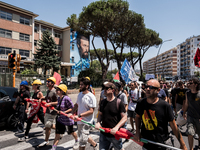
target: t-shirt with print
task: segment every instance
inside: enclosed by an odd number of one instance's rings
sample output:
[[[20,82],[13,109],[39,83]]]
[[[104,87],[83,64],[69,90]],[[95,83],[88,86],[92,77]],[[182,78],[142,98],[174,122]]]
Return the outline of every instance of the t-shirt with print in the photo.
[[[57,100],[56,90],[54,87],[51,91],[49,90],[48,89],[47,94],[45,98],[47,103],[54,102],[58,101]],[[46,113],[53,115],[56,115],[57,113],[57,112],[53,110],[53,111],[49,108],[47,108],[46,111]]]
[[[124,113],[126,112],[124,104],[122,101],[119,103],[119,107],[117,109],[117,98],[115,98],[115,99],[111,101],[107,101],[107,99],[102,100],[100,104],[100,112],[102,112],[102,127],[108,128],[112,128],[116,126],[119,122],[121,119],[121,115],[122,111]],[[113,137],[115,136],[109,133],[103,133],[103,132],[101,133],[108,137]]]
[[[20,100],[19,101],[25,104],[25,107],[27,105],[27,101],[23,99],[28,98],[30,98],[30,91],[26,90],[22,91],[21,89],[19,94]]]
[[[67,111],[68,109],[72,109],[74,106],[71,99],[67,96],[64,96],[61,100],[59,96],[58,99],[57,109],[58,109],[62,111]],[[65,125],[69,126],[74,124],[74,121],[68,117],[63,115],[59,115],[57,120],[61,123]]]
[[[188,89],[183,89],[185,88],[181,89],[179,88],[177,91],[177,99],[176,103],[183,105],[183,101],[185,100],[185,94],[187,90]]]
[[[77,112],[79,116],[82,112],[83,113],[87,111],[91,109],[89,108],[95,108],[96,106],[96,97],[90,92],[86,93],[88,94],[84,94],[81,91],[78,95],[76,104],[77,103],[78,105],[78,112]],[[84,117],[80,117],[85,121],[90,122],[88,123],[92,123],[94,118],[94,113],[90,115],[85,117],[83,116]],[[77,124],[85,124],[80,121],[78,121]]]
[[[168,127],[168,122],[174,121],[173,120],[174,118],[172,110],[170,105],[165,101],[159,98],[158,102],[157,102],[154,104],[150,104],[148,103],[146,98],[145,98],[138,101],[137,106],[135,111],[141,118],[142,123],[141,130],[141,137],[152,141],[159,142],[156,137],[156,133],[157,133],[158,132],[164,141],[168,139],[169,138]],[[153,124],[151,122],[149,117],[147,113],[147,109],[148,109],[152,119],[153,120],[155,125],[157,128],[157,132],[156,131],[154,128]],[[144,147],[148,149],[158,149],[155,147],[152,148],[150,147],[155,145],[148,144],[148,148],[146,143],[145,145],[144,143]]]
[[[130,90],[129,96],[130,95],[129,97],[130,99],[128,107],[128,110],[135,111],[135,110],[137,103],[133,102],[132,99],[139,99],[140,96],[141,98],[141,94],[140,90],[138,94],[138,89],[135,88],[134,90]]]

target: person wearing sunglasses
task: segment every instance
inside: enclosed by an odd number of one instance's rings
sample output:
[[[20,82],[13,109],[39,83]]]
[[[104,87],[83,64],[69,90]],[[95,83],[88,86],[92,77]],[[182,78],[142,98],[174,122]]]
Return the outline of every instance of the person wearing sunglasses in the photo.
[[[104,94],[106,95],[106,99],[103,99],[100,104],[100,111],[98,117],[97,122],[95,126],[96,129],[99,129],[100,127],[111,128],[111,132],[109,133],[105,133],[100,131],[99,149],[102,150],[108,150],[112,142],[113,148],[119,150],[123,150],[122,139],[117,140],[114,135],[119,129],[119,128],[123,126],[127,120],[127,117],[125,107],[123,102],[119,99],[114,96],[114,94],[116,87],[113,83],[109,82],[105,83],[104,84]]]
[[[47,106],[46,112],[44,117],[45,129],[45,141],[38,145],[38,147],[42,147],[48,145],[49,143],[49,137],[51,132],[51,128],[55,129],[55,119],[57,115],[57,112],[53,110],[53,111],[49,108]],[[45,97],[41,98],[41,100],[45,100],[46,101],[46,105],[45,103],[46,107],[47,105],[56,106],[58,102],[57,101],[56,89],[54,88],[55,82],[56,84],[56,79],[53,77],[49,77],[51,78],[48,78],[46,83],[48,88],[47,95]]]
[[[181,133],[177,127],[173,114],[172,110],[169,104],[165,101],[158,97],[158,94],[160,90],[160,86],[159,82],[155,79],[152,79],[147,82],[146,89],[146,98],[139,100],[137,104],[135,112],[136,112],[135,122],[136,124],[136,133],[134,137],[135,141],[139,141],[141,137],[155,142],[163,143],[167,144],[170,140],[169,139],[168,124],[169,124],[174,134],[177,138],[180,144],[180,148],[186,150],[187,148],[183,140]],[[151,150],[159,150],[164,148],[157,145],[156,145],[148,143],[144,143],[143,147],[146,149]]]
[[[193,138],[195,135],[195,133],[198,134],[199,138],[198,139],[199,143],[198,147],[200,150],[200,99],[197,95],[199,90],[200,90],[200,83],[198,78],[191,78],[193,79],[189,80],[189,86],[190,90],[186,92],[186,100],[183,106],[183,116],[187,121],[187,131],[186,131],[188,134],[188,141],[190,150],[193,150]],[[187,111],[187,115],[186,117],[186,113]]]

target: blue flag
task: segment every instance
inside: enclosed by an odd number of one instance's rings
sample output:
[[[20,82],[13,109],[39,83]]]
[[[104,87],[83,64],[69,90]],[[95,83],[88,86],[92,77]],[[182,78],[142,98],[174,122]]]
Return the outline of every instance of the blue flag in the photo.
[[[130,81],[138,81],[138,78],[140,77],[136,76],[136,75],[132,67],[128,61],[127,60],[126,58],[121,68],[120,73],[123,80],[127,83]]]

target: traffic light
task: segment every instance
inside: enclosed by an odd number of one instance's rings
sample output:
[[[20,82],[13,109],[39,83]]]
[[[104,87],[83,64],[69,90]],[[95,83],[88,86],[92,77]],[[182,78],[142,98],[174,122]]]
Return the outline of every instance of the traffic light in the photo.
[[[17,73],[20,73],[20,67],[21,55],[17,54]]]
[[[15,61],[16,57],[15,59],[16,54],[14,50],[14,53],[9,53],[8,56],[8,68],[13,69],[15,69],[16,63]]]
[[[17,73],[20,73],[20,62],[21,60],[25,60],[26,58],[26,56],[22,56],[19,54],[17,54]]]

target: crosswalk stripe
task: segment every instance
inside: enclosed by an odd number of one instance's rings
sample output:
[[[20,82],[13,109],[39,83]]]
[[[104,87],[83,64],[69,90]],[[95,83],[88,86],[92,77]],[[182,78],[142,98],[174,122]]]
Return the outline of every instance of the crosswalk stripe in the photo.
[[[0,136],[0,142],[3,142],[17,137],[16,136],[14,133],[10,133],[12,134],[8,134],[6,135]],[[41,131],[42,133],[43,129],[41,127],[38,127],[31,129],[30,132],[37,132]],[[24,134],[23,132],[22,135]]]

